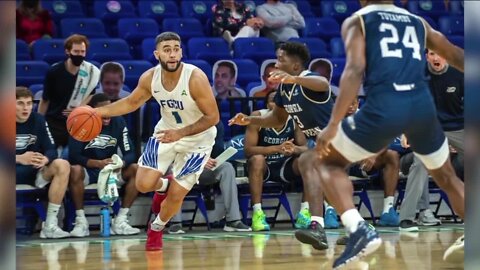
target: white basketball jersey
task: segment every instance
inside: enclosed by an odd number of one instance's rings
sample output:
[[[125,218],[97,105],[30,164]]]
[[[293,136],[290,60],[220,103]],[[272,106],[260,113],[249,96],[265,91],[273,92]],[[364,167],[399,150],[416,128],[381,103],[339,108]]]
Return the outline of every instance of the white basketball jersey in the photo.
[[[167,91],[163,86],[161,78],[162,66],[158,65],[155,67],[151,85],[152,91],[152,96],[156,99],[160,106],[160,110],[161,118],[155,127],[155,131],[170,129],[179,129],[197,122],[203,115],[195,102],[190,95],[189,83],[192,72],[196,67],[194,65],[183,63],[182,71],[177,84],[172,91]]]

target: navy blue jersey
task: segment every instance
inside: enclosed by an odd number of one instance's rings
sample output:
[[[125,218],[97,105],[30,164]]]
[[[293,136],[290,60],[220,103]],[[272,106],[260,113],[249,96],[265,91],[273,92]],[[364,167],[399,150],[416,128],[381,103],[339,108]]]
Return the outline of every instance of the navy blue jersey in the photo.
[[[48,126],[43,116],[33,111],[30,116],[26,122],[22,123],[16,123],[16,155],[21,155],[28,151],[38,152],[42,154],[48,158],[50,162],[57,158],[57,154],[53,139],[48,128]]]
[[[356,12],[361,21],[366,43],[366,75],[364,85],[365,92],[369,95],[381,91],[407,91],[421,89],[425,89],[426,79],[424,69],[426,61],[424,54],[426,39],[426,31],[422,20],[418,17],[405,10],[392,5],[370,5]]]
[[[447,131],[464,130],[464,75],[458,70],[453,67],[449,66],[445,72],[438,73],[432,72],[427,66],[427,73],[430,77],[429,85],[436,107],[438,117],[442,126],[443,130]]]
[[[308,138],[315,138],[318,133],[328,124],[333,107],[333,101],[331,96],[331,90],[324,92],[317,92],[297,84],[280,84],[274,99],[277,106],[284,108],[295,121],[300,128]],[[316,74],[306,70],[299,75],[302,76],[316,75]]]
[[[125,121],[123,117],[112,117],[109,125],[103,126],[100,134],[90,142],[81,142],[74,139],[70,136],[68,145],[69,147],[69,160],[71,164],[77,164],[86,167],[88,159],[92,159],[101,160],[111,158],[114,153],[115,155],[120,147],[125,165],[126,166],[135,162],[135,155],[132,141],[131,140],[128,135],[128,130]]]
[[[258,136],[258,146],[268,146],[279,145],[289,140],[294,139],[295,124],[292,117],[289,117],[287,121],[281,130],[277,130],[273,128],[260,128]],[[279,153],[266,156],[266,161],[270,163],[271,162],[278,162],[283,161],[288,157],[284,155]],[[267,110],[260,110],[261,114],[267,113]]]

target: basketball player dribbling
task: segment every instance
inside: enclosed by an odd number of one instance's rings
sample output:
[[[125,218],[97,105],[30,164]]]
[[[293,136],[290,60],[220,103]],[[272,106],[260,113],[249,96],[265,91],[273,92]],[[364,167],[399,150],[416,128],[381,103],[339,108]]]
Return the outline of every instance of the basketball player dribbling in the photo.
[[[130,96],[106,106],[95,109],[102,117],[110,117],[130,113],[137,109],[152,97],[160,104],[161,117],[145,147],[144,151],[138,162],[139,166],[136,177],[136,186],[138,191],[146,193],[152,191],[167,193],[161,200],[153,200],[162,206],[159,213],[149,227],[147,237],[146,250],[158,250],[162,249],[163,230],[167,222],[178,212],[186,195],[197,181],[210,155],[216,134],[215,126],[219,119],[219,114],[214,96],[206,75],[195,66],[181,62],[182,54],[180,35],[172,32],[164,32],[157,36],[155,41],[156,47],[154,54],[161,64],[148,70],[141,75],[138,85]],[[171,164],[173,174],[170,181],[163,177]]]
[[[426,62],[423,51],[427,48],[447,59],[448,63],[463,72],[464,68],[464,57],[463,50],[453,45],[440,33],[432,29],[430,25],[421,18],[393,5],[390,1],[368,1],[366,6],[344,21],[342,28],[342,36],[345,43],[346,57],[346,66],[340,81],[340,93],[337,99],[328,125],[317,138],[317,150],[319,155],[315,169],[319,171],[321,176],[318,180],[330,202],[340,214],[349,236],[345,250],[335,261],[333,267],[337,269],[375,251],[380,246],[382,241],[376,232],[369,228],[353,204],[353,187],[344,170],[347,164],[365,159],[381,151],[397,136],[404,133],[408,139],[414,152],[425,165],[439,187],[446,192],[455,211],[460,217],[464,218],[464,185],[455,174],[449,158],[449,147],[437,117],[433,101],[424,74]],[[366,102],[357,113],[342,120],[350,105],[356,97],[358,88],[363,80],[367,97]],[[463,252],[463,236],[444,254],[444,259],[449,259],[456,254]]]

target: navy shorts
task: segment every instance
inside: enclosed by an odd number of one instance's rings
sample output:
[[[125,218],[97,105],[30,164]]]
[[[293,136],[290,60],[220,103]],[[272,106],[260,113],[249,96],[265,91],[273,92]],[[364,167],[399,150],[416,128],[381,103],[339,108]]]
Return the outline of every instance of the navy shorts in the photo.
[[[385,148],[398,136],[404,133],[407,137],[412,149],[429,169],[436,169],[443,165],[449,156],[448,144],[437,117],[433,101],[428,88],[399,92],[391,91],[367,96],[367,100],[363,107],[355,114],[344,119],[339,127],[336,137],[332,141],[332,145],[346,158],[351,162],[356,162],[371,156]]]
[[[16,184],[24,184],[28,185],[35,186],[35,181],[37,177],[37,173],[40,171],[32,166],[29,166],[17,164],[16,167]]]

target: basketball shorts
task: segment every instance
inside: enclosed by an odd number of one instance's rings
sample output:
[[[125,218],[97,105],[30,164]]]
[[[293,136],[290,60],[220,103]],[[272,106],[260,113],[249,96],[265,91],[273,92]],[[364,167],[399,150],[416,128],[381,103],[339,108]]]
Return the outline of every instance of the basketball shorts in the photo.
[[[406,135],[413,151],[422,161],[429,170],[436,169],[442,166],[449,156],[448,142],[438,121],[433,101],[428,88],[423,88],[410,91],[399,92],[389,91],[368,96],[365,104],[357,113],[344,119],[340,125],[337,133],[332,142],[333,147],[351,162],[356,162],[369,157],[379,152],[386,147],[398,136],[403,133]]]
[[[212,130],[200,135],[185,137],[173,143],[161,143],[154,137],[150,137],[146,145],[143,153],[139,159],[138,163],[140,167],[155,169],[164,174],[172,164],[172,170],[175,180],[183,187],[189,190],[197,183],[199,177],[202,172],[204,167],[210,156],[214,143],[214,139],[216,135],[216,128]]]
[[[16,183],[17,185],[22,184],[33,186],[39,188],[43,188],[48,184],[51,182],[49,180],[44,178],[42,172],[43,169],[37,169],[32,166],[29,166],[17,164],[16,169]]]
[[[290,183],[301,177],[297,176],[294,172],[293,167],[294,157],[288,157],[287,159],[279,161],[271,162],[267,162],[266,170],[264,174],[264,182],[268,182],[268,181],[284,183]],[[248,167],[247,170],[248,172]]]

